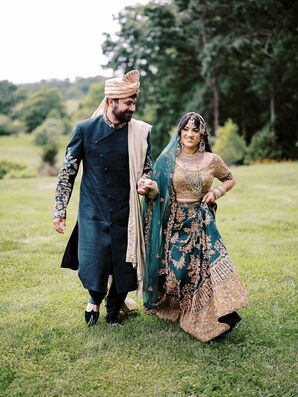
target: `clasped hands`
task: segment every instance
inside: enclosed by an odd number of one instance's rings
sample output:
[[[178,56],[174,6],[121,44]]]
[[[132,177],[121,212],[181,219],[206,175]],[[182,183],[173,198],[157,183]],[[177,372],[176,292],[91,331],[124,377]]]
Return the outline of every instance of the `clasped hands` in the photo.
[[[137,190],[140,195],[144,195],[148,194],[149,196],[154,197],[158,194],[159,191],[156,182],[150,179],[146,178],[140,178],[138,181],[137,186]],[[59,234],[64,234],[64,233],[66,226],[66,219],[64,218],[55,218],[53,221],[53,226],[56,232],[61,233]]]
[[[156,182],[148,178],[140,178],[137,183],[137,191],[140,195],[144,195],[143,196],[148,194],[151,197],[155,197],[158,193],[159,191]]]

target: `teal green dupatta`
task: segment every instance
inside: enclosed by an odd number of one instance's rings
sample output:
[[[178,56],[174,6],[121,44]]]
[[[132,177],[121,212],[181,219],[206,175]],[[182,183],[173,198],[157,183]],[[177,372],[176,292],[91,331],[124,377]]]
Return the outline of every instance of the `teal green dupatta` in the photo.
[[[159,189],[159,195],[153,200],[146,197],[144,201],[143,213],[145,229],[146,259],[144,274],[144,305],[146,309],[154,309],[156,305],[157,301],[159,281],[159,272],[162,266],[164,241],[165,235],[163,232],[167,225],[174,193],[172,185],[172,175],[174,171],[178,141],[178,130],[175,135],[159,156],[154,167],[152,179],[156,181]]]

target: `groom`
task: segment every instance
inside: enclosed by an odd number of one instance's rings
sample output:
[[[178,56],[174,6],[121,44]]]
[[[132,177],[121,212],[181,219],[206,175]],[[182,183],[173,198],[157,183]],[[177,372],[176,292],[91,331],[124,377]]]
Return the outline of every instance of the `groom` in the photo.
[[[83,166],[78,217],[78,221],[68,243],[62,262],[62,266],[76,270],[83,285],[89,292],[90,298],[85,311],[85,320],[88,325],[95,325],[99,316],[99,307],[107,292],[108,279],[111,274],[113,279],[107,298],[107,323],[121,325],[121,321],[118,316],[121,307],[124,302],[128,292],[137,289],[142,293],[144,246],[138,193],[142,195],[157,195],[157,186],[150,178],[152,167],[150,139],[151,126],[145,122],[132,119],[138,97],[140,84],[138,70],[132,70],[122,77],[107,80],[105,84],[105,97],[91,119],[80,122],[76,127],[67,148],[64,162],[58,176],[53,225],[57,233],[63,233],[66,225],[66,210],[81,161]]]

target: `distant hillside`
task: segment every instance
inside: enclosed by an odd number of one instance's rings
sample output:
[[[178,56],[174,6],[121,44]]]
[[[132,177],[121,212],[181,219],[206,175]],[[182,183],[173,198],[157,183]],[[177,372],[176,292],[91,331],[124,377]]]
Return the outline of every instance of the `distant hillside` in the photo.
[[[106,80],[106,77],[100,76],[89,77],[87,78],[77,77],[73,83],[68,79],[61,80],[57,79],[41,80],[40,82],[23,84],[18,85],[19,88],[24,88],[29,91],[34,92],[39,90],[43,88],[58,88],[65,99],[78,99],[87,94],[91,85],[98,82]]]

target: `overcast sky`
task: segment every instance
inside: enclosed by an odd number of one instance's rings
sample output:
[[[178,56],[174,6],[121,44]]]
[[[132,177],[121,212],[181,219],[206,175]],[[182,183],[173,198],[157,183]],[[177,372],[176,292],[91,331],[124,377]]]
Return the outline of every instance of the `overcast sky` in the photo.
[[[69,78],[73,80],[76,76],[85,77],[100,75],[111,76],[112,70],[102,70],[101,65],[107,62],[101,51],[101,44],[104,39],[103,32],[114,33],[118,30],[118,26],[112,15],[117,15],[125,6],[140,3],[145,4],[148,0],[0,0],[0,80],[8,80],[16,84],[21,83],[35,82],[44,79],[56,78],[61,79]]]

